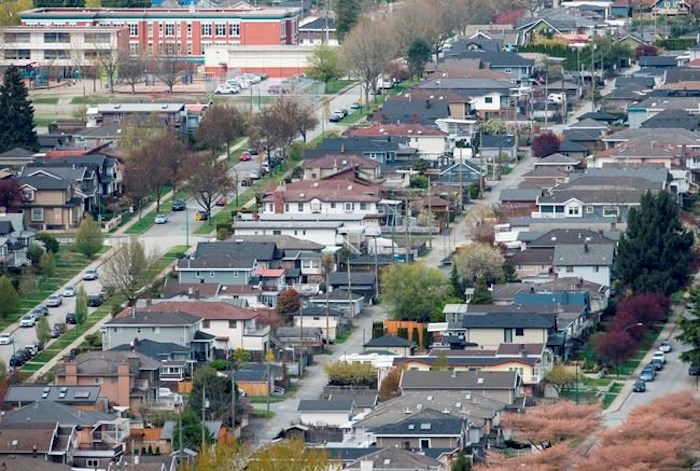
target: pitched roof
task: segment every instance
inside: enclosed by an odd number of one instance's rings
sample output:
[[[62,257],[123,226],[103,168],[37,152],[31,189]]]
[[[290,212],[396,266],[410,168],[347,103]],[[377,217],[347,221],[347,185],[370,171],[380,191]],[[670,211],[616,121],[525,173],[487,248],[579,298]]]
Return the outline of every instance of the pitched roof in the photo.
[[[21,408],[7,413],[3,417],[2,424],[54,424],[58,423],[62,426],[85,426],[94,425],[101,421],[113,421],[117,416],[96,411],[81,410],[59,402],[51,401],[38,401]]]
[[[613,262],[615,246],[611,244],[602,245],[572,244],[562,244],[556,246],[554,250],[554,266],[610,266]]]
[[[10,385],[4,398],[4,402],[17,403],[27,403],[39,401],[53,401],[62,403],[83,404],[94,404],[99,396],[101,387],[98,385],[87,385],[83,386],[67,385],[68,386],[57,385],[53,386],[40,384],[16,384]]]
[[[536,202],[538,197],[542,194],[542,190],[539,188],[506,188],[501,191],[499,198],[501,202]]]
[[[178,344],[166,342],[159,342],[144,338],[145,339],[139,339],[134,345],[128,344],[123,344],[110,349],[110,351],[131,351],[133,349],[137,352],[142,354],[150,358],[160,361],[175,354],[185,354],[189,355],[189,350],[188,348]]]
[[[350,178],[339,179],[303,180],[286,184],[283,189],[277,190],[285,203],[308,202],[315,200],[326,202],[366,202],[370,203],[379,201],[381,193],[381,185],[361,181]],[[274,202],[278,196],[277,192],[264,198],[264,202]]]
[[[576,165],[580,163],[580,160],[564,155],[560,153],[555,153],[541,159],[537,159],[534,163],[535,168],[539,166],[556,165],[560,166],[563,165]]]
[[[639,67],[676,67],[678,64],[678,59],[674,56],[643,56],[639,58],[638,63]]]
[[[357,285],[370,285],[374,286],[376,279],[375,274],[370,272],[350,272],[349,274],[345,271],[339,271],[337,272],[333,272],[329,274],[329,284],[332,286],[348,286],[348,278],[352,289]]]
[[[130,351],[106,350],[108,351],[89,352],[85,352],[78,355],[72,362],[77,365],[77,372],[79,376],[91,376],[95,375],[104,376],[113,376],[117,374],[119,365],[126,362],[129,364],[129,371],[131,375],[137,375],[140,370],[158,370],[160,366],[160,362],[138,352]],[[56,368],[56,375],[60,376],[65,374],[65,364]]]
[[[402,374],[400,385],[401,390],[501,390],[508,390],[517,388],[518,378],[518,373],[513,371],[429,371],[405,370]]]
[[[204,268],[217,269],[234,268],[245,269],[252,268],[255,261],[269,261],[274,259],[276,254],[276,247],[274,243],[264,242],[218,242],[199,242],[195,251],[191,256],[181,259],[178,263],[178,269],[197,269]]]
[[[340,390],[336,391],[332,391],[327,400],[352,400],[355,407],[370,408],[376,406],[378,401],[378,392],[375,390]]]
[[[400,448],[390,447],[388,448],[382,448],[370,454],[365,455],[358,459],[348,464],[344,469],[349,470],[362,470],[366,469],[366,463],[372,463],[372,469],[386,471],[396,470],[401,471],[409,470],[416,471],[428,471],[436,469],[441,469],[443,466],[441,462],[427,456]]]
[[[418,123],[418,124],[408,123],[410,124],[395,124],[379,124],[368,127],[357,128],[350,130],[350,135],[355,136],[400,136],[405,137],[418,136],[422,135],[427,136],[432,136],[447,137],[447,133],[433,126],[429,126]]]
[[[198,323],[202,317],[195,316],[179,310],[165,311],[163,306],[155,310],[130,308],[125,309],[116,317],[107,322],[106,325],[137,326],[148,326],[152,325],[165,326],[175,326],[192,325]]]
[[[580,119],[577,123],[575,123],[569,126],[569,128],[574,129],[590,129],[601,130],[608,129],[608,124],[589,118],[584,119]]]
[[[471,368],[475,367],[479,368],[499,366],[510,363],[520,363],[527,366],[534,366],[539,359],[522,357],[519,352],[514,353],[512,357],[502,358],[496,357],[495,352],[490,356],[455,356],[449,355],[446,357],[448,368],[453,368],[457,367],[464,368]],[[398,365],[416,362],[432,366],[436,365],[439,361],[439,357],[435,356],[422,356],[420,357],[412,356],[410,357],[398,357],[394,358],[393,364]]]
[[[430,409],[426,409],[409,416],[397,422],[376,427],[370,430],[376,437],[417,436],[453,436],[460,437],[464,428],[464,418],[449,413],[445,413]]]
[[[497,351],[496,355],[520,355],[524,352],[528,355],[542,355],[543,351],[546,345],[542,343],[526,343],[522,344],[510,343],[501,343]]]
[[[467,329],[494,328],[517,328],[540,329],[548,329],[556,327],[556,315],[549,313],[524,312],[493,312],[485,314],[466,312],[462,318],[462,327]]]
[[[350,413],[352,411],[354,402],[351,400],[300,400],[297,409],[300,412],[346,412]]]
[[[321,156],[304,159],[302,165],[304,169],[312,169],[316,168],[327,169],[341,169],[354,167],[365,168],[376,168],[381,167],[379,163],[370,159],[365,158],[358,154],[347,154],[341,153],[339,154],[328,154]]]
[[[536,248],[534,249],[527,249],[516,252],[513,256],[510,257],[511,263],[516,266],[529,265],[552,265],[554,254],[554,249],[546,248]]]
[[[44,174],[39,174],[37,175],[17,177],[17,181],[20,186],[29,186],[37,190],[67,190],[70,186],[70,181],[66,179],[55,176],[51,176]]]
[[[615,241],[608,238],[595,231],[584,229],[553,229],[528,243],[528,247],[554,248],[555,246],[563,244],[581,244],[585,243],[592,244],[615,244]]]
[[[375,348],[387,348],[394,347],[409,348],[414,346],[415,342],[399,337],[395,336],[387,335],[386,335],[372,339],[363,345],[364,347]]]
[[[498,135],[494,135],[484,134],[481,138],[480,149],[497,149],[502,148],[506,150],[512,148],[515,144],[515,140],[513,134]]]

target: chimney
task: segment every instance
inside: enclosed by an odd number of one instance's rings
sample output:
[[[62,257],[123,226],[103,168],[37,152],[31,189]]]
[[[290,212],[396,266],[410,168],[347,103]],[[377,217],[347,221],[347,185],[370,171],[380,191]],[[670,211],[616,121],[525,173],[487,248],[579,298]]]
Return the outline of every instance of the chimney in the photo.
[[[275,191],[274,196],[274,212],[277,214],[282,214],[284,211],[284,193],[280,190],[279,189]]]
[[[130,346],[130,350],[133,351],[135,351],[138,346],[139,342],[137,337],[135,337],[132,341]]]
[[[426,104],[425,102],[426,109],[429,109],[431,107],[431,103],[430,99],[426,99]]]
[[[589,252],[589,247],[588,243],[584,243],[584,252],[587,253]]]
[[[195,289],[194,294],[195,299],[198,300],[200,299],[200,291],[197,287],[197,289]]]
[[[345,147],[344,143],[341,143],[340,149],[340,153],[343,154],[345,153]]]
[[[419,122],[419,118],[418,114],[415,114],[414,112],[413,117],[413,124],[418,124]]]

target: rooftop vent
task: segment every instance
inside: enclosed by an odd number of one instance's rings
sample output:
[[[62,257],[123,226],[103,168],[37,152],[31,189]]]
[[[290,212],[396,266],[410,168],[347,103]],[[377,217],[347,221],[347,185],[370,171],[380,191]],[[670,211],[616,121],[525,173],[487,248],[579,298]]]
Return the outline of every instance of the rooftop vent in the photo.
[[[421,423],[420,425],[420,429],[423,430],[431,430],[432,427],[430,423]]]
[[[479,384],[483,384],[484,380],[484,378],[477,378],[477,383]]]

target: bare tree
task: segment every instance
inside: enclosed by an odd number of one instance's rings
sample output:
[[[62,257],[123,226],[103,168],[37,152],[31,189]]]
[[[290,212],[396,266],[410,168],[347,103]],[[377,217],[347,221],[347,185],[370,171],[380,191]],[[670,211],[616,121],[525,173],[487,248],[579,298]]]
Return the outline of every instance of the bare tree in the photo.
[[[190,148],[172,132],[168,132],[158,143],[160,157],[158,163],[164,183],[169,183],[174,194],[177,192],[179,184],[182,182],[185,176],[184,168],[188,160],[190,153]]]
[[[145,146],[129,153],[125,162],[124,181],[126,195],[132,205],[138,212],[139,221],[141,219],[143,202],[154,188],[154,182],[150,174],[150,158],[148,149]]]
[[[167,86],[168,93],[172,93],[174,85],[187,73],[192,72],[192,65],[177,55],[177,51],[172,43],[167,43],[162,45],[163,47],[162,54],[152,56],[149,62],[148,70],[152,73]]]
[[[279,113],[280,119],[287,120],[290,122],[289,128],[296,128],[297,135],[301,136],[305,143],[307,140],[307,133],[317,127],[319,123],[315,110],[312,104],[307,100],[295,97],[285,97],[277,103],[276,109]]]
[[[116,294],[126,297],[129,304],[133,306],[140,290],[156,275],[153,273],[158,257],[156,253],[148,253],[144,245],[137,238],[133,237],[126,242],[119,244],[101,267],[101,276],[105,284],[113,288]]]
[[[244,118],[236,107],[218,106],[212,106],[208,110],[198,127],[196,132],[195,139],[198,144],[214,153],[223,145],[226,145],[227,151],[227,158],[230,158],[230,141],[244,134]]]
[[[392,23],[401,50],[404,54],[414,40],[422,40],[429,44],[432,52],[436,57],[440,53],[448,39],[461,29],[467,22],[467,4],[465,0],[408,0],[393,14]]]
[[[387,34],[387,29],[382,21],[370,19],[366,17],[360,20],[350,32],[341,46],[341,59],[343,66],[348,73],[357,77],[365,88],[365,103],[369,102],[370,89],[375,95],[380,76],[396,56],[398,51],[396,41],[392,34]]]
[[[202,153],[191,156],[188,167],[188,178],[185,185],[187,189],[203,210],[207,212],[208,219],[211,224],[211,210],[215,202],[218,197],[226,194],[234,189],[234,182],[229,173],[227,163],[217,159],[215,154],[209,153]]]
[[[146,67],[146,59],[141,55],[134,57],[130,56],[128,52],[125,52],[119,55],[119,75],[126,83],[130,85],[132,94],[134,94],[136,84],[142,81]]]
[[[119,69],[120,57],[122,53],[120,49],[114,49],[110,47],[102,47],[101,45],[95,44],[95,62],[98,70],[102,72],[107,76],[109,89],[110,93],[114,93],[114,84],[118,69]]]

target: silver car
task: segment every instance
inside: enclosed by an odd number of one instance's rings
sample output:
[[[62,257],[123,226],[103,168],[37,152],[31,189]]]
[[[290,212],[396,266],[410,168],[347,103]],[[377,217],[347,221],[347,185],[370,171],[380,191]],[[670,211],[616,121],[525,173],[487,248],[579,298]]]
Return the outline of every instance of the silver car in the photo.
[[[168,220],[167,215],[163,214],[157,214],[154,221],[155,224],[164,224],[168,222]]]
[[[47,298],[46,305],[48,307],[52,307],[50,308],[58,307],[62,305],[62,297],[58,294],[53,294],[55,295],[51,295]]]

